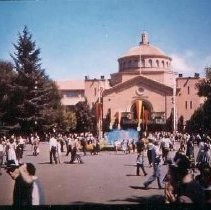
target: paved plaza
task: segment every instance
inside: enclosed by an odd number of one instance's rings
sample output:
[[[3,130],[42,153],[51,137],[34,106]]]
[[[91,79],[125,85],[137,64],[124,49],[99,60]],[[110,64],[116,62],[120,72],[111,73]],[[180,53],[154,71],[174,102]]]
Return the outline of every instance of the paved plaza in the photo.
[[[125,155],[121,150],[117,154],[113,151],[103,151],[98,155],[90,155],[90,152],[85,156],[81,155],[85,164],[67,164],[71,157],[65,157],[65,151],[62,155],[60,164],[54,165],[49,164],[48,143],[42,142],[40,145],[40,155],[36,157],[32,155],[31,146],[27,145],[24,154],[24,162],[30,162],[34,163],[37,169],[37,174],[41,181],[44,188],[47,205],[64,205],[87,204],[137,204],[142,203],[144,199],[150,197],[156,200],[157,199],[164,195],[164,190],[159,190],[156,182],[153,183],[148,190],[142,189],[143,183],[152,173],[152,168],[149,168],[147,159],[145,156],[145,163],[148,176],[136,176],[136,168],[135,166],[137,154],[134,153]],[[14,182],[4,170],[3,173],[0,177],[0,205],[12,205],[12,195]],[[162,177],[166,174],[167,166],[162,165]]]

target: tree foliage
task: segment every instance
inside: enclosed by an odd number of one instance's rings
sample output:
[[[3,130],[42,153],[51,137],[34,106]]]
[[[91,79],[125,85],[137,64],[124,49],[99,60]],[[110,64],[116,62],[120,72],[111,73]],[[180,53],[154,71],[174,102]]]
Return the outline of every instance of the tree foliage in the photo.
[[[211,68],[207,68],[205,69],[206,73],[206,78],[201,80],[200,81],[196,86],[198,89],[198,95],[205,98],[205,102],[196,110],[190,119],[187,123],[186,130],[190,132],[192,131],[197,132],[210,132],[211,130],[211,86]]]
[[[206,97],[209,101],[211,98],[211,69],[210,67],[205,69],[206,77],[206,78],[201,80],[200,82],[196,84],[196,86],[198,89],[198,95],[202,97]]]
[[[202,106],[197,109],[191,117],[189,121],[187,123],[186,127],[186,131],[191,132],[199,132],[206,133],[211,131],[211,108],[210,110],[211,104],[211,100],[207,100]]]
[[[76,115],[77,123],[76,130],[79,132],[96,132],[95,117],[93,110],[91,110],[87,102],[87,100],[83,101],[85,102],[78,102],[76,105],[74,110]]]
[[[15,52],[11,56],[15,64],[15,69],[17,73],[17,77],[13,83],[13,103],[16,105],[14,110],[13,115],[16,120],[20,125],[22,130],[26,132],[30,132],[37,129],[42,130],[48,129],[56,125],[60,119],[62,111],[60,100],[61,98],[57,87],[53,81],[45,74],[45,70],[41,68],[40,57],[40,49],[36,47],[35,41],[32,41],[32,36],[28,30],[26,26],[21,34],[19,32],[17,44],[14,44]]]
[[[178,120],[177,128],[179,132],[183,132],[184,128],[184,117],[182,116],[180,116]]]
[[[76,129],[77,121],[75,112],[67,110],[68,111],[64,110],[63,113],[63,121],[60,126],[60,127],[62,130],[63,131],[69,132],[71,131],[75,131]]]
[[[6,125],[10,125],[11,122],[14,122],[14,120],[10,114],[12,109],[11,104],[12,104],[11,99],[11,95],[12,89],[11,85],[16,77],[16,75],[14,71],[13,70],[13,64],[7,61],[0,61],[0,104],[0,132],[5,134],[11,129]]]

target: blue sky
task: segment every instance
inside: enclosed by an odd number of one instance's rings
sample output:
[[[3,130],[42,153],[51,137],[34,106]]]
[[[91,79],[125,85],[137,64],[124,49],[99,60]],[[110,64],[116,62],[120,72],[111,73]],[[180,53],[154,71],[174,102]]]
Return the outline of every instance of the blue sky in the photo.
[[[198,72],[203,75],[205,66],[211,65],[211,0],[103,0],[46,0],[28,1],[0,1],[0,59],[5,60],[11,60],[9,54],[15,52],[12,43],[17,43],[18,33],[22,31],[26,24],[29,30],[36,41],[37,47],[41,48],[42,67],[46,69],[46,73],[53,79],[58,80],[68,80],[83,79],[87,75],[91,78],[99,78],[102,74],[108,78],[110,74],[118,71],[118,64],[117,59],[132,47],[138,45],[140,38],[140,34],[144,31],[148,31],[150,43],[160,49],[173,58],[172,66],[174,70],[188,76],[192,76],[194,72]]]

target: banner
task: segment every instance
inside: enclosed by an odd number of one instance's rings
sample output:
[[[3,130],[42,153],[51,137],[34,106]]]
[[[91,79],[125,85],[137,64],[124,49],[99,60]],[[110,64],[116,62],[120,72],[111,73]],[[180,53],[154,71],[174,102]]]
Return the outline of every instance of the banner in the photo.
[[[143,123],[148,124],[149,116],[149,111],[148,110],[144,110],[143,117]]]
[[[136,111],[137,115],[138,125],[140,125],[141,121],[142,106],[142,101],[140,100],[136,100],[135,104],[136,106]]]
[[[121,112],[118,112],[117,117],[118,115],[118,123],[120,126],[121,118]]]
[[[96,102],[96,117],[98,121],[102,115],[102,104],[98,102],[97,104]]]
[[[113,118],[111,109],[110,108],[109,115],[109,122],[110,120],[109,126],[110,131],[111,130],[114,122],[114,118]]]

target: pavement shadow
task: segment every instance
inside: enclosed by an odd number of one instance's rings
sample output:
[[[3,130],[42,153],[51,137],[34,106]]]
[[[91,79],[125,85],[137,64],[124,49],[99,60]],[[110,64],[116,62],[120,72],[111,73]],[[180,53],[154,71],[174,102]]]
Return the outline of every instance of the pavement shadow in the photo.
[[[70,161],[65,161],[62,163],[66,164],[70,164]]]
[[[125,156],[129,154],[119,153],[114,153],[110,155],[114,155]]]
[[[134,203],[143,204],[149,206],[149,205],[154,206],[163,204],[164,206],[165,202],[165,197],[161,195],[153,195],[151,196],[146,197],[140,196],[134,196],[129,198],[121,199],[109,200],[112,202],[117,202],[121,201],[123,202],[128,201],[126,202]]]
[[[125,176],[136,176],[138,175],[132,174],[128,174]]]
[[[41,162],[39,163],[37,164],[44,164],[51,165],[50,162]]]
[[[132,164],[126,164],[123,166],[131,166],[136,167],[136,165]]]
[[[130,186],[130,188],[135,189],[137,189],[146,190],[146,191],[151,189],[158,190],[165,190],[163,188],[161,189],[153,187],[148,187],[147,189],[143,186]]]

